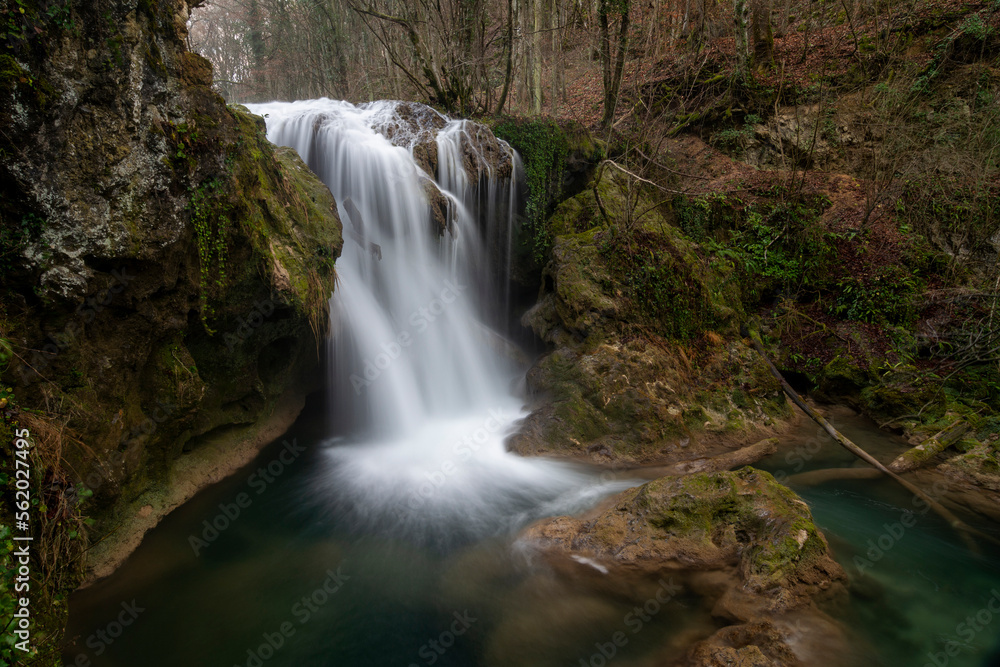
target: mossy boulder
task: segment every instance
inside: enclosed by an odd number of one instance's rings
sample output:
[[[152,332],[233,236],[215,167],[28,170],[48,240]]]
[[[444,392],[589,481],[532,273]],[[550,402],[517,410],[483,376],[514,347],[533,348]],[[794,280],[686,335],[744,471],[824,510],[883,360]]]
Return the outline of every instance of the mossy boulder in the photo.
[[[941,385],[931,382],[920,384],[896,382],[889,378],[879,384],[865,388],[860,395],[861,404],[865,412],[881,423],[899,423],[905,421],[933,421],[943,416],[946,410],[946,398]]]
[[[821,371],[817,380],[818,390],[822,396],[831,400],[841,399],[856,403],[860,392],[871,384],[875,380],[869,370],[860,366],[848,355],[834,357]]]
[[[557,568],[588,581],[578,567],[566,561],[587,564],[605,574],[597,585],[608,587],[617,579],[671,576],[707,599],[705,604],[713,608],[713,616],[745,623],[765,621],[793,610],[808,615],[815,599],[844,595],[845,572],[832,558],[825,539],[814,523],[807,505],[768,473],[747,467],[734,471],[661,478],[621,493],[600,514],[586,518],[559,517],[540,521],[521,534],[520,542],[526,547],[539,551]]]
[[[641,192],[638,201],[628,200],[628,184],[622,175],[608,170],[593,186],[559,205],[547,224],[552,240],[537,302],[521,320],[555,350],[538,361],[528,374],[528,387],[537,408],[511,445],[518,452],[586,456],[595,460],[637,463],[664,462],[697,454],[701,440],[734,444],[788,414],[782,392],[756,354],[734,334],[741,309],[739,291],[726,268],[709,266],[698,254],[698,248],[673,225],[669,206],[658,206],[653,193]]]
[[[625,492],[616,499],[613,507],[593,521],[578,523],[578,532],[568,535],[565,523],[551,534],[544,523],[532,530],[530,534],[544,540],[563,540],[560,544],[572,543],[573,550],[624,563],[662,567],[672,561],[687,565],[721,563],[732,557],[738,558],[742,580],[752,590],[763,591],[776,587],[798,588],[803,582],[816,580],[816,573],[806,572],[815,568],[824,573],[828,584],[843,577],[842,570],[831,560],[824,538],[813,522],[808,506],[789,489],[778,483],[769,473],[747,467],[737,471],[699,474],[676,478],[661,478]]]
[[[66,30],[47,20],[0,56],[0,120],[7,129],[0,137],[0,228],[22,232],[1,235],[0,336],[27,353],[3,372],[3,381],[54,439],[60,454],[45,464],[53,475],[65,477],[76,494],[85,486],[94,492],[85,509],[97,520],[90,537],[95,540],[122,525],[131,503],[144,494],[185,487],[171,472],[220,434],[264,423],[280,409],[284,420],[322,378],[317,361],[328,321],[326,304],[336,282],[334,263],[342,247],[340,224],[330,191],[288,149],[277,149],[264,138],[264,121],[226,103],[212,88],[211,65],[185,48],[188,5],[177,0],[137,4],[114,0],[66,5]],[[58,626],[34,633],[59,642]],[[39,16],[40,6],[26,1],[25,16]],[[74,507],[77,495],[59,500]]]
[[[749,664],[820,664],[826,651],[845,650],[848,642],[835,621],[821,611],[817,603],[846,599],[845,572],[834,560],[805,503],[767,473],[747,467],[736,471],[664,477],[620,493],[590,517],[555,517],[542,520],[522,532],[517,545],[545,562],[574,591],[634,601],[639,606],[651,598],[650,588],[669,586],[669,597],[655,596],[664,613],[674,609],[685,618],[712,617],[712,623],[688,626],[655,663],[678,664],[678,655],[688,653],[682,664],[704,665],[739,664],[745,658]]]

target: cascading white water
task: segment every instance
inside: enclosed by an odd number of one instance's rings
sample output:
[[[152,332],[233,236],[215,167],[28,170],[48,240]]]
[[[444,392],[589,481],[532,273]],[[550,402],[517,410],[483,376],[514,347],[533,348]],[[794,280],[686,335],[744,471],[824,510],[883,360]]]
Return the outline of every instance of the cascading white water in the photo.
[[[360,105],[326,100],[252,105],[251,111],[265,116],[270,141],[293,147],[333,192],[344,226],[345,246],[337,264],[338,286],[331,300],[330,379],[331,413],[339,430],[349,435],[332,440],[326,453],[330,468],[317,473],[319,495],[339,515],[365,529],[424,538],[483,536],[519,524],[534,516],[578,510],[630,482],[602,483],[576,465],[538,459],[525,459],[506,452],[503,442],[525,412],[512,387],[524,370],[502,354],[503,338],[483,321],[509,310],[507,271],[514,210],[514,174],[519,167],[516,154],[504,144],[503,170],[477,154],[468,121],[446,119],[432,110],[411,105],[386,101]],[[448,200],[448,231],[437,233],[428,192],[430,178]],[[438,174],[426,174],[413,152],[430,141],[436,149]],[[477,182],[471,182],[466,166],[472,160],[480,174]]]

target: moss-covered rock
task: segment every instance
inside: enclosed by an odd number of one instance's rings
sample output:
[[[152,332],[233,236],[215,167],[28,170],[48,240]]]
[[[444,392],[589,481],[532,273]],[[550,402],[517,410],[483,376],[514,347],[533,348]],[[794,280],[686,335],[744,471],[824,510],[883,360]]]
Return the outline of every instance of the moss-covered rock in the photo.
[[[860,392],[871,384],[874,379],[868,369],[860,367],[848,355],[834,357],[821,371],[817,382],[819,391],[823,396],[832,400],[847,400],[856,403]]]
[[[555,349],[528,373],[528,386],[538,407],[511,445],[520,452],[584,455],[601,461],[660,462],[695,455],[701,440],[734,444],[788,414],[782,392],[754,351],[733,335],[741,309],[739,291],[725,267],[708,265],[699,255],[697,246],[672,225],[670,206],[657,206],[652,193],[630,194],[625,177],[608,170],[593,186],[559,205],[547,224],[552,240],[538,301],[521,320]]]
[[[815,601],[844,595],[845,572],[831,557],[825,538],[816,527],[806,504],[769,474],[747,467],[736,471],[661,478],[621,493],[599,515],[583,519],[562,517],[543,520],[522,533],[520,541],[526,547],[538,550],[557,571],[600,590],[628,590],[637,580],[668,579],[678,591],[691,595],[685,602],[699,604],[726,627],[719,632],[744,635],[736,647],[759,646],[769,654],[789,655],[807,625],[811,638],[823,635],[840,642],[832,622],[815,607]],[[799,628],[787,628],[779,621],[791,612],[803,623]],[[719,644],[710,637],[693,649],[696,654]],[[694,631],[688,641],[700,640]],[[718,664],[696,660],[691,664]]]
[[[39,436],[52,440],[59,455],[43,463],[48,472],[68,478],[64,500],[72,505],[84,486],[94,492],[86,510],[97,519],[93,540],[117,528],[137,498],[177,483],[170,472],[218,434],[259,423],[283,406],[302,404],[287,398],[290,391],[302,393],[319,382],[318,349],[328,324],[327,301],[336,281],[334,262],[341,250],[340,224],[331,194],[291,150],[274,148],[264,137],[264,120],[227,105],[211,88],[211,65],[185,49],[188,4],[174,0],[134,3],[100,0],[66,5],[61,24],[34,2],[22,2],[27,21],[39,17],[38,29],[7,42],[0,63],[0,197],[0,336],[26,352],[2,377],[39,422]],[[58,626],[34,633],[58,641]]]
[[[791,491],[774,480],[771,474],[748,467],[734,472],[704,473],[676,478],[662,478],[625,492],[616,499],[613,507],[593,521],[576,523],[571,531],[563,521],[553,533],[543,524],[533,529],[529,535],[569,546],[575,551],[627,563],[652,563],[661,568],[669,561],[679,561],[688,565],[724,562],[734,554],[739,560],[742,579],[752,590],[763,591],[776,587],[796,588],[802,582],[813,578],[804,571],[817,567],[827,574],[829,584],[843,577],[842,571],[830,558],[825,540],[813,522],[807,505]]]
[[[577,122],[544,118],[500,117],[485,120],[497,137],[508,142],[521,155],[526,189],[525,219],[516,231],[514,280],[529,287],[537,282],[538,274],[544,265],[553,240],[547,221],[557,205],[585,190],[599,161],[604,157],[606,147]]]
[[[898,383],[888,379],[879,384],[867,387],[861,393],[860,397],[865,411],[881,423],[898,422],[905,419],[917,421],[919,417],[926,421],[933,421],[944,415],[946,408],[946,397],[940,384],[929,382],[921,384]]]

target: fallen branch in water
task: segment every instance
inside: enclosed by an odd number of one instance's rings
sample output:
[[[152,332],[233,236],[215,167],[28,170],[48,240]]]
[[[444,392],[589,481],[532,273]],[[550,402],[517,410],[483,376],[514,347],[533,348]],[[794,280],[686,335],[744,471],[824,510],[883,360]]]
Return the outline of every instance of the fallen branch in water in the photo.
[[[968,525],[916,486],[893,472],[838,431],[821,415],[808,405],[788,383],[768,357],[756,333],[744,329],[741,333],[749,339],[768,367],[773,376],[778,380],[787,396],[814,421],[824,429],[836,442],[855,455],[871,465],[883,474],[891,478],[926,503],[936,513],[947,521],[956,531],[973,553],[980,554],[978,546],[972,538],[973,535],[1000,545],[998,540]]]
[[[949,447],[960,439],[968,429],[968,424],[963,420],[958,420],[945,429],[918,445],[908,450],[899,456],[889,464],[888,468],[894,472],[900,473],[907,472],[923,466],[930,462],[935,456]]]
[[[634,472],[653,479],[668,476],[681,476],[699,473],[712,473],[726,471],[747,465],[751,465],[763,458],[777,451],[779,440],[775,438],[768,438],[751,445],[713,457],[704,457],[651,468],[637,468]]]

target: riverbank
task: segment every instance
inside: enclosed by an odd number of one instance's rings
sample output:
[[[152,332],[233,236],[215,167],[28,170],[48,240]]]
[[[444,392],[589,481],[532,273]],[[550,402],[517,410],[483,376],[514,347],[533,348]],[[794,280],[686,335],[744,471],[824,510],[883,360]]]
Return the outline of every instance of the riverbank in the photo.
[[[304,408],[307,395],[298,387],[291,387],[277,400],[272,410],[250,426],[232,428],[201,443],[197,449],[182,455],[173,461],[163,484],[155,486],[119,509],[107,520],[115,527],[88,550],[85,577],[79,588],[85,588],[100,579],[111,575],[140,545],[145,535],[168,514],[188,501],[198,492],[231,476],[254,459],[262,449],[287,431],[295,422]]]

